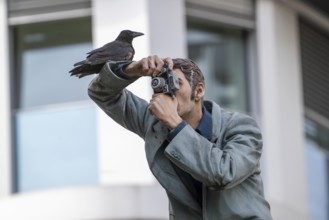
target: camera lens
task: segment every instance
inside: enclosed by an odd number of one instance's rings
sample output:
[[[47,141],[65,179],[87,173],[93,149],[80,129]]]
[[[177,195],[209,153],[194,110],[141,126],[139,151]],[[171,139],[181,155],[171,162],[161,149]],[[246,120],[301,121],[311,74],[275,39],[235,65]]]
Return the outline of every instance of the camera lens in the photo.
[[[162,92],[163,88],[166,84],[166,82],[164,78],[160,77],[156,77],[154,78],[153,78],[151,82],[151,86],[155,92]]]
[[[157,78],[153,78],[155,79],[152,79],[151,85],[153,86],[151,87],[158,87],[158,86],[160,82],[161,81]]]

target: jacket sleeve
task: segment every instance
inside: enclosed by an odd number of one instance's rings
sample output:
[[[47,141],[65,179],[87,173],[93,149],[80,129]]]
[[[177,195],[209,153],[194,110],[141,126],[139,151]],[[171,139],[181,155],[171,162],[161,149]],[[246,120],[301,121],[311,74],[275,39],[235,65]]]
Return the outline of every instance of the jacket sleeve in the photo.
[[[101,71],[91,82],[88,89],[88,94],[93,101],[109,116],[115,121],[127,129],[137,134],[143,138],[145,133],[145,128],[143,127],[145,118],[149,115],[147,112],[147,107],[148,105],[146,101],[136,96],[125,88],[139,78],[129,78],[125,79],[119,76],[112,72],[111,68],[112,68],[116,65],[115,61],[106,63]]]
[[[165,152],[166,156],[176,165],[193,176],[193,177],[209,187],[224,189],[231,188],[240,183],[258,170],[262,147],[262,140],[260,131],[255,121],[251,117],[238,113],[234,113],[227,121],[223,123],[219,137],[216,143],[211,142],[196,132],[193,128],[188,125],[183,128],[167,146]]]

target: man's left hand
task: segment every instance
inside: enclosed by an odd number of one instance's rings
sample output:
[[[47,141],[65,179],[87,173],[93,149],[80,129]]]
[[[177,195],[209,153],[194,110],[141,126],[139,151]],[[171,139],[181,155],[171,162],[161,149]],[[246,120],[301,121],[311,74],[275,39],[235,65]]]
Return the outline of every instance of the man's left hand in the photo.
[[[148,107],[149,112],[154,115],[157,119],[163,123],[164,123],[167,128],[172,129],[174,128],[183,121],[181,117],[179,115],[177,110],[178,108],[178,103],[177,99],[167,95],[163,93],[154,93]]]

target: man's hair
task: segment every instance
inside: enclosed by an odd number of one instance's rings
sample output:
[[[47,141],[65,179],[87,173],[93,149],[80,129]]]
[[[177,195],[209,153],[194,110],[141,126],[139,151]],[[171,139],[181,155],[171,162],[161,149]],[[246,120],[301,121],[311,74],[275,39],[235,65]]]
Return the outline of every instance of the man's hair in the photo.
[[[173,61],[173,65],[174,63],[173,69],[180,69],[183,73],[185,77],[189,83],[192,89],[191,99],[194,99],[194,92],[198,84],[201,83],[205,86],[205,80],[202,72],[195,62],[193,60],[189,59],[178,58],[174,58]]]

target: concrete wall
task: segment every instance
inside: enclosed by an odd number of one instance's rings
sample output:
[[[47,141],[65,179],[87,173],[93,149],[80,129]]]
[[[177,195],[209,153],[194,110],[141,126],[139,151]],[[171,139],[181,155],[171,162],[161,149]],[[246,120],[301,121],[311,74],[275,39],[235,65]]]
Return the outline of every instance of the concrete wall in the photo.
[[[145,33],[145,35],[134,39],[133,44],[136,52],[134,60],[138,60],[146,56],[156,54],[162,57],[172,56],[175,57],[184,57],[186,56],[184,4],[182,0],[114,0],[110,1],[104,0],[93,0],[93,40],[96,48],[115,38],[122,29],[129,29]],[[144,143],[141,138],[119,126],[98,108],[98,116],[99,134],[98,138],[99,146],[100,168],[100,182],[103,184],[154,184],[155,180],[149,170],[143,149]],[[142,78],[127,88],[144,99],[149,100],[152,92],[149,78]]]
[[[265,0],[258,0],[256,12],[257,22],[258,58],[260,77],[260,99],[262,127],[264,137],[264,141],[265,183],[267,197],[272,205],[272,211],[274,219],[307,219],[307,198],[304,153],[303,108],[301,80],[300,59],[298,25],[297,14],[292,10],[277,1]]]

